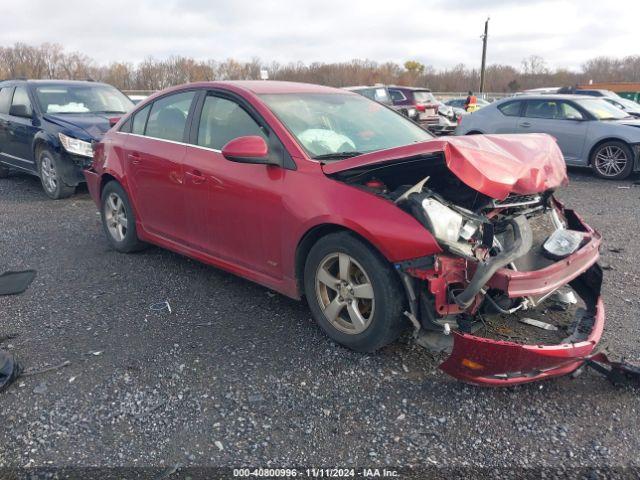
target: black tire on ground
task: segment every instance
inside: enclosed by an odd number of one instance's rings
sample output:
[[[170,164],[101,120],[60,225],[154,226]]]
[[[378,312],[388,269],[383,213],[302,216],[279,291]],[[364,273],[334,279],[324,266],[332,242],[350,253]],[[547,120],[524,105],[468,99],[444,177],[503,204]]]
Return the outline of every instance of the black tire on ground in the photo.
[[[346,347],[357,351],[368,352],[374,351],[394,341],[409,324],[403,314],[406,299],[400,280],[388,261],[375,250],[352,234],[345,231],[328,235],[322,238],[312,247],[306,260],[304,272],[304,287],[306,298],[314,318],[319,325],[330,338]],[[337,280],[345,277],[340,274],[338,265],[340,254],[345,254],[357,263],[349,263],[349,271],[353,277],[353,287],[363,284],[355,277],[364,278],[359,270],[361,266],[373,290],[373,311],[367,309],[366,303],[364,307],[369,313],[366,328],[360,332],[345,332],[336,327],[323,312],[325,307],[322,303],[322,294],[317,288],[316,276],[326,259],[336,255],[333,266],[338,269],[333,278]],[[331,295],[333,300],[344,298],[336,290],[325,288],[323,292],[330,292],[325,299]],[[349,322],[352,311],[345,305],[340,314]]]
[[[634,157],[631,149],[625,142],[612,140],[604,143],[595,148],[591,154],[590,163],[596,176],[606,179],[613,180],[621,180],[626,178],[632,173],[634,162]]]
[[[110,245],[119,252],[128,253],[143,250],[147,245],[139,240],[137,235],[135,218],[133,210],[127,194],[121,185],[116,181],[110,181],[103,189],[101,197],[101,217],[104,232]]]
[[[2,165],[0,165],[0,178],[7,178],[9,175],[9,168]]]
[[[46,148],[40,148],[37,152],[37,158],[38,172],[41,183],[46,194],[51,198],[57,200],[67,198],[75,193],[75,186],[70,186],[65,184],[60,175],[60,159],[58,155]]]
[[[466,135],[482,135],[482,133],[478,131],[469,131],[471,132],[467,132]]]

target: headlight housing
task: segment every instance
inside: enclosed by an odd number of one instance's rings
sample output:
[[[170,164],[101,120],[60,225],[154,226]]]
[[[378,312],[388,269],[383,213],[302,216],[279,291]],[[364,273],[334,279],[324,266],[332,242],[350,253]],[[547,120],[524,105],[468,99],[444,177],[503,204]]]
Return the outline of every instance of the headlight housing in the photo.
[[[91,143],[84,141],[59,133],[58,135],[61,143],[65,150],[70,153],[73,154],[86,157],[93,157],[93,148]]]
[[[434,198],[429,197],[422,200],[422,205],[425,215],[431,226],[432,233],[438,241],[446,245],[453,250],[466,256],[473,256],[473,249],[472,238],[478,231],[480,227],[479,223],[464,217],[459,213],[443,204]]]

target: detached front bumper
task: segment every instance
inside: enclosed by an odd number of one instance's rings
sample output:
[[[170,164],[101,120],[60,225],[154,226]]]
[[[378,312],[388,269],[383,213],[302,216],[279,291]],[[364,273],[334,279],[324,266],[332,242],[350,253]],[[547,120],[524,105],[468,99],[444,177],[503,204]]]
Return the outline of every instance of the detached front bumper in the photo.
[[[564,210],[568,227],[584,233],[585,243],[574,253],[543,268],[531,271],[517,271],[506,267],[498,269],[487,282],[484,290],[498,290],[510,298],[530,297],[539,301],[566,284],[584,301],[584,308],[577,311],[567,336],[558,344],[525,344],[482,337],[457,331],[452,332],[453,346],[450,356],[439,366],[443,371],[463,381],[482,385],[505,386],[535,381],[567,374],[577,369],[594,354],[594,349],[603,332],[605,315],[601,295],[602,271],[597,263],[601,238],[599,234],[583,222],[581,218],[571,210]],[[415,269],[408,271],[412,276],[427,280],[437,313],[455,314],[462,311],[458,306],[449,300],[448,285],[467,286],[476,269],[476,264],[469,264],[461,258],[446,256],[435,257],[433,269]],[[483,299],[483,293],[478,293],[468,304],[467,313],[476,312]]]
[[[562,343],[557,345],[524,345],[511,342],[494,340],[457,332],[453,333],[454,341],[452,353],[440,366],[443,371],[454,377],[467,382],[490,386],[509,386],[568,374],[580,367],[591,355],[603,332],[605,317],[604,307],[600,293],[602,278],[602,271],[596,263],[570,283],[586,304],[586,308],[577,320],[573,334]]]

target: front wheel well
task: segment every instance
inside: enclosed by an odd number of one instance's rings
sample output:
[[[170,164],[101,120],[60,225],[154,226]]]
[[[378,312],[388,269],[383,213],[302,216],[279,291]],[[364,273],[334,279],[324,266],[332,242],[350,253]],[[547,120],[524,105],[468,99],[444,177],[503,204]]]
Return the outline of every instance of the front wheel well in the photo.
[[[477,130],[472,130],[468,132],[464,135],[482,135],[483,133]]]
[[[385,258],[376,246],[364,237],[356,232],[346,227],[335,224],[323,224],[314,227],[305,233],[299,242],[296,250],[295,261],[295,272],[298,289],[301,295],[304,295],[304,272],[306,259],[312,247],[322,238],[330,234],[340,232],[349,233],[364,243],[368,245],[383,258]]]
[[[116,178],[109,174],[103,174],[101,177],[99,192],[100,197],[104,188],[108,183],[112,181],[116,181],[117,182]]]
[[[614,137],[610,137],[598,141],[590,150],[588,156],[587,160],[589,165],[592,165],[592,161],[593,155],[598,147],[605,143],[610,142],[620,142],[626,145],[630,149],[633,155],[633,149],[630,144],[626,141],[622,139]],[[631,160],[635,163],[635,159]]]

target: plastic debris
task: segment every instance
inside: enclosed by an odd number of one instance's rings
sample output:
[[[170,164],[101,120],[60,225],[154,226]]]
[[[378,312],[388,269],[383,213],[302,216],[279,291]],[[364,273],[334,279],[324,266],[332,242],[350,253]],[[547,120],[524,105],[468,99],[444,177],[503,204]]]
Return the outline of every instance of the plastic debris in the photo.
[[[172,314],[172,310],[168,300],[164,300],[166,301],[158,302],[153,304],[149,307],[151,311],[157,312],[161,312],[165,310]]]
[[[29,286],[32,282],[36,275],[36,270],[27,270],[23,271],[9,271],[0,275],[0,295],[15,295],[23,293]]]
[[[526,324],[547,330],[554,331],[558,330],[559,329],[555,326],[551,324],[538,320],[530,318],[525,317],[519,319],[520,322]]]

